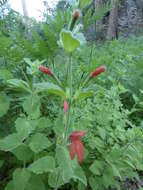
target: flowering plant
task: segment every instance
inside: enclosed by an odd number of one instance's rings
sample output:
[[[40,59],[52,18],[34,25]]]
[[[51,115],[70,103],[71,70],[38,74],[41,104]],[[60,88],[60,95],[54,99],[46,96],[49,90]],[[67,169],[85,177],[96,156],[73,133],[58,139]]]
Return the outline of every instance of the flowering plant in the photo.
[[[59,44],[63,47],[66,52],[68,52],[69,56],[67,83],[66,89],[69,89],[67,94],[65,93],[63,109],[64,111],[64,125],[63,138],[61,142],[57,146],[57,150],[58,154],[61,154],[66,151],[66,146],[67,148],[69,141],[70,143],[70,152],[70,156],[71,160],[74,160],[76,156],[79,164],[83,163],[84,157],[84,146],[81,140],[81,137],[85,136],[88,132],[82,131],[72,131],[71,125],[70,122],[73,106],[74,101],[82,99],[82,93],[86,94],[85,98],[89,97],[94,94],[93,93],[86,90],[82,92],[87,84],[91,81],[90,80],[105,71],[105,67],[103,66],[96,68],[96,70],[91,72],[87,77],[83,83],[82,88],[81,86],[82,91],[80,93],[80,89],[78,90],[78,94],[73,94],[73,87],[72,74],[73,76],[72,69],[72,53],[80,46],[81,42],[76,36],[74,32],[74,28],[80,16],[80,10],[76,9],[73,14],[68,30],[65,30],[65,29],[61,31],[60,40]],[[40,65],[39,70],[51,77],[59,81],[56,76],[52,73],[50,69]],[[59,182],[60,179],[62,174],[61,173],[65,169],[61,168],[61,172],[59,171],[57,174],[56,179],[55,190],[58,188]],[[60,159],[59,163],[63,168],[63,165]],[[65,89],[64,88],[64,86],[60,85],[59,88]],[[67,176],[67,180],[71,179]],[[61,84],[61,82],[57,82],[59,83]]]

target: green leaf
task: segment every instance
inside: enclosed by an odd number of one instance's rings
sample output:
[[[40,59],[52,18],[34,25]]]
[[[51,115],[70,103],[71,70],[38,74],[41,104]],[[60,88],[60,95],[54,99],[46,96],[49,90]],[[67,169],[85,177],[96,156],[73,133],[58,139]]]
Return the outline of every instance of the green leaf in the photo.
[[[37,160],[28,167],[28,169],[32,172],[36,174],[40,174],[48,172],[52,172],[54,170],[55,166],[55,161],[53,157],[49,156],[44,156],[46,157],[43,157]]]
[[[110,185],[115,184],[115,179],[113,171],[111,167],[112,166],[107,165],[105,169],[104,170],[102,179],[103,181],[104,186],[105,186],[107,189]]]
[[[8,96],[7,98],[6,94],[2,93],[0,93],[0,117],[1,117],[6,114],[9,108],[9,106],[10,102]]]
[[[69,181],[74,175],[74,173],[73,168],[71,163],[72,163],[71,159],[70,158],[69,153],[66,148],[62,147],[63,146],[58,146],[56,150],[56,158],[60,167],[62,171],[63,180],[65,181]]]
[[[86,177],[83,170],[82,169],[78,164],[77,166],[74,170],[74,178],[79,180],[81,182],[86,186],[87,186],[87,182]]]
[[[0,160],[0,168],[3,166],[4,162],[4,160]]]
[[[142,188],[140,185],[138,190],[143,190],[143,186]]]
[[[28,83],[22,80],[16,79],[9,79],[11,80],[7,80],[7,85],[8,89],[12,90],[16,92],[25,93],[31,93],[30,87]]]
[[[25,112],[29,115],[31,119],[36,119],[40,117],[40,98],[36,95],[32,96],[33,97],[29,96],[28,96],[23,103],[23,108]]]
[[[64,129],[63,116],[64,115],[59,114],[57,118],[55,120],[54,125],[54,129],[53,127],[54,131],[55,132],[57,137],[62,136]]]
[[[65,98],[66,96],[65,92],[58,86],[52,83],[44,82],[40,83],[38,83],[35,85],[36,91],[37,93],[41,93],[41,92],[45,93],[49,93],[60,96]]]
[[[98,182],[96,181],[97,180],[92,177],[90,177],[89,180],[89,184],[92,189],[93,190],[99,190],[100,188]]]
[[[41,133],[36,133],[32,138],[30,142],[29,146],[33,152],[38,153],[43,150],[49,147],[50,145],[51,147],[51,143],[45,135]]]
[[[20,169],[16,169],[13,174],[13,181],[14,189],[17,190],[25,190],[26,186],[27,185],[30,178],[30,173],[26,170],[28,169],[22,169],[18,168]]]
[[[18,133],[20,135],[25,139],[33,132],[35,128],[33,128],[35,127],[31,125],[26,118],[17,118],[17,120],[15,122],[15,126]]]
[[[64,185],[64,182],[62,178],[62,175],[59,175],[60,170],[59,169],[55,169],[54,172],[50,173],[48,177],[48,185],[49,183],[50,187],[54,188],[57,186],[58,186],[58,188],[63,185]],[[57,185],[57,178],[57,177],[59,174],[58,183]]]
[[[45,190],[45,186],[42,180],[41,181],[41,177],[33,174],[28,182],[28,183],[25,190],[41,190]],[[39,188],[40,186],[40,189]]]
[[[86,187],[83,183],[79,182],[78,185],[78,190],[86,190]]]
[[[38,74],[38,70],[39,66],[43,64],[46,60],[41,60],[43,61],[36,60],[33,62],[28,58],[24,58],[24,61],[28,64],[27,69],[27,73],[33,75],[37,75]]]
[[[39,118],[37,122],[38,122],[37,127],[36,129],[41,132],[45,130],[46,129],[52,130],[51,129],[50,127],[53,125],[49,118],[45,117],[40,117],[42,118]]]
[[[13,78],[12,74],[7,70],[5,69],[1,69],[0,72],[0,79],[7,80]]]
[[[74,180],[79,180],[81,182],[86,186],[87,184],[86,177],[82,169],[79,165],[76,159],[72,161],[70,158],[69,153],[65,147],[59,146],[58,146],[56,150],[56,158],[60,167],[62,175],[62,178],[65,184],[67,182],[72,178],[76,179]]]
[[[93,92],[89,91],[81,91],[83,92],[77,91],[74,96],[74,101],[77,102],[89,97],[93,96],[95,94]]]
[[[5,188],[4,190],[15,190],[14,185],[12,180],[9,182],[8,183]]]
[[[122,179],[120,173],[118,169],[115,165],[111,164],[111,165],[113,172],[114,176],[116,177],[120,177],[120,179]]]
[[[29,147],[24,144],[23,144],[19,146],[15,149],[11,151],[17,158],[19,160],[25,162],[27,162],[31,160],[33,156],[33,154]]]
[[[60,35],[60,41],[63,47],[66,51],[71,52],[78,48],[80,45],[80,41],[73,36],[72,32],[64,30],[63,29]]]
[[[104,128],[100,127],[98,127],[99,134],[103,140],[106,138],[106,130]]]
[[[104,165],[103,161],[101,161],[95,160],[92,165],[91,165],[89,169],[90,169],[91,172],[95,175],[101,175]]]
[[[5,137],[5,138],[0,140],[0,150],[6,151],[10,151],[16,148],[23,143],[22,142],[23,139],[21,139],[21,136],[20,136],[16,133],[13,134],[9,135]]]
[[[79,0],[78,3],[79,1],[78,5],[80,9],[82,9],[86,7],[91,1],[92,0]]]

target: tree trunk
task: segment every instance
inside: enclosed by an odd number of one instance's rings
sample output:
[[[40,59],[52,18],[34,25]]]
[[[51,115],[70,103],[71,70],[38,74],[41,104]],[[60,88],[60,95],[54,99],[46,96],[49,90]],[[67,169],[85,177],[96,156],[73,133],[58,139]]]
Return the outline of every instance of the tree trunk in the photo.
[[[109,19],[109,23],[107,31],[107,39],[111,40],[117,38],[118,36],[118,0],[117,0],[114,7],[110,12]]]
[[[22,3],[23,13],[25,17],[28,17],[28,13],[26,4],[26,0],[22,0]]]
[[[138,10],[136,5],[136,1],[132,0],[126,0],[127,15],[128,23],[128,34],[136,34],[138,26]],[[141,7],[141,4],[140,5]]]
[[[96,39],[100,39],[104,38],[104,34],[103,30],[104,32],[103,25],[103,20],[101,19],[99,20],[97,20],[96,23]],[[94,0],[95,6],[95,12],[96,10],[101,8],[103,4],[103,0]]]
[[[26,36],[28,40],[30,37],[30,30],[28,24],[29,26],[28,21],[29,21],[28,18],[28,13],[26,4],[26,0],[21,0],[23,11],[24,17],[26,18],[23,19],[23,23],[25,27],[26,32]]]

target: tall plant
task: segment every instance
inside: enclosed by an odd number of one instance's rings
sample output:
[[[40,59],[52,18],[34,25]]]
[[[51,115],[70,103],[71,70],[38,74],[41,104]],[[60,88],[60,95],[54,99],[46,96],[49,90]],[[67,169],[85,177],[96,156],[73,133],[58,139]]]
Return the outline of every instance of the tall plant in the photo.
[[[87,98],[93,95],[93,92],[88,90],[87,86],[91,79],[95,77],[105,71],[105,67],[103,66],[102,66],[98,68],[89,75],[86,77],[84,81],[80,82],[80,86],[74,94],[73,90],[73,86],[72,75],[73,75],[72,68],[73,63],[72,62],[72,53],[78,48],[79,48],[82,41],[77,37],[79,33],[75,32],[75,28],[77,23],[80,16],[80,12],[78,9],[74,11],[71,21],[69,25],[68,30],[63,29],[60,35],[60,39],[59,43],[63,48],[69,55],[68,69],[67,74],[67,86],[63,87],[61,83],[57,78],[52,72],[50,69],[42,66],[39,67],[40,70],[51,77],[52,77],[55,82],[61,90],[64,90],[63,97],[62,95],[63,100],[64,114],[63,118],[64,122],[64,128],[61,141],[60,143],[57,143],[56,151],[58,164],[59,164],[59,170],[57,173],[56,177],[55,190],[57,190],[60,182],[61,177],[67,182],[70,178],[75,177],[80,177],[78,176],[74,176],[75,174],[74,167],[78,167],[77,171],[78,170],[82,172],[81,173],[80,175],[84,178],[83,179],[79,179],[82,181],[84,179],[84,183],[86,186],[86,181],[83,173],[81,167],[76,165],[76,160],[75,163],[74,163],[69,160],[69,157],[66,149],[69,143],[69,139],[71,141],[70,148],[70,156],[71,160],[74,160],[76,156],[77,157],[78,163],[81,164],[84,158],[84,148],[80,138],[87,134],[86,133],[85,131],[72,131],[72,127],[71,122],[74,106],[74,104],[78,102],[82,99]],[[66,165],[65,165],[64,167],[64,162],[63,160],[67,161]],[[62,158],[61,155],[65,156],[65,158]],[[68,172],[66,173],[64,175],[64,172]],[[68,168],[65,169],[65,166]]]
[[[89,90],[87,87],[90,81],[105,70],[104,66],[98,68],[90,74],[88,74],[84,81],[81,81],[78,89],[76,91],[73,87],[73,72],[72,68],[73,64],[72,56],[75,50],[79,48],[82,43],[83,35],[79,32],[78,21],[80,17],[80,10],[76,9],[73,14],[70,22],[68,28],[61,31],[60,36],[59,45],[65,50],[65,54],[68,54],[69,58],[67,70],[67,80],[65,85],[60,81],[53,71],[46,67],[42,66],[45,60],[41,62],[37,60],[33,62],[29,59],[25,59],[27,66],[27,74],[24,75],[25,81],[21,79],[10,79],[5,81],[6,91],[17,99],[19,106],[20,108],[22,105],[23,114],[18,117],[15,122],[16,132],[13,133],[0,140],[0,150],[3,151],[10,152],[15,155],[17,159],[23,163],[23,168],[19,165],[14,171],[11,177],[12,179],[5,188],[8,189],[25,189],[29,190],[34,189],[36,185],[40,184],[42,190],[46,188],[43,182],[47,176],[48,172],[48,185],[56,190],[63,184],[68,184],[72,180],[81,182],[85,187],[87,183],[86,177],[80,165],[84,158],[84,147],[81,138],[89,132],[85,131],[73,131],[72,117],[74,112],[74,105],[79,103],[79,101],[94,95],[93,91]],[[53,94],[60,97],[63,103],[63,120],[62,125],[58,126],[58,129],[54,128],[56,139],[56,143],[52,142],[47,127],[47,118],[41,118],[40,106],[41,108],[41,99],[48,94]],[[38,69],[42,72],[48,75],[52,82],[39,82]],[[1,95],[5,101],[5,108],[1,116],[3,116],[7,111],[10,105],[10,100],[5,93],[1,93]],[[53,146],[56,151],[54,152],[49,149]],[[70,151],[66,150],[70,146]],[[46,130],[48,134],[44,134]],[[56,160],[54,157],[55,154]]]

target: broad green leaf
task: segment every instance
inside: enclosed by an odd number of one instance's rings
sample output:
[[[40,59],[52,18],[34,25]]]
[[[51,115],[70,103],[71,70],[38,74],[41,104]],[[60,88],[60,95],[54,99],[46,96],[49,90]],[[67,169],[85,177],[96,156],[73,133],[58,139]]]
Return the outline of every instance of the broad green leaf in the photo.
[[[91,172],[95,175],[101,175],[104,165],[103,161],[101,161],[95,160],[92,165],[91,165],[89,169],[90,169]]]
[[[58,175],[62,173],[61,172],[59,169],[55,169],[54,172],[50,173],[48,177],[48,184],[51,185],[49,186],[53,188],[57,186],[59,187],[65,184],[62,178],[62,175]],[[58,185],[57,182],[57,176],[58,178]]]
[[[30,178],[30,174],[31,175],[27,169],[22,169],[18,168],[20,169],[16,169],[13,174],[13,181],[14,189],[17,190],[25,190],[26,189],[26,185],[27,185]]]
[[[12,180],[9,182],[8,183],[5,188],[4,190],[15,190],[14,185]]]
[[[49,93],[60,96],[64,98],[66,97],[66,95],[64,91],[58,86],[52,83],[44,82],[40,83],[38,83],[35,85],[36,91],[37,93],[41,93],[41,92],[45,93]]]
[[[19,134],[15,133],[10,135],[9,135],[4,138],[0,140],[0,150],[6,151],[10,151],[16,148],[20,145],[22,144],[22,140],[23,140]]]
[[[25,190],[46,190],[45,187],[45,186],[40,176],[32,174],[30,179],[29,180]]]
[[[41,132],[45,130],[46,129],[52,130],[51,129],[50,127],[53,125],[49,118],[44,117],[40,117],[42,118],[39,118],[37,122],[38,122],[37,127],[36,129]]]
[[[44,156],[46,157],[43,157],[37,160],[30,165],[28,169],[30,169],[28,170],[36,174],[40,174],[48,172],[52,172],[54,170],[55,166],[55,161],[53,157],[49,156]]]
[[[77,102],[82,100],[83,99],[90,97],[94,95],[94,93],[90,91],[82,91],[84,92],[77,91],[74,96],[74,101]]]
[[[40,98],[36,95],[32,96],[28,96],[23,103],[23,108],[25,112],[29,115],[31,119],[36,119],[40,117]]]
[[[72,164],[72,162],[70,158],[69,153],[66,148],[62,147],[63,146],[58,146],[56,150],[56,158],[61,169],[62,170],[63,180],[66,181],[70,180],[73,176],[74,178],[74,173],[73,168],[71,162]]]
[[[78,190],[86,190],[86,187],[83,183],[79,182],[78,185]]]
[[[25,93],[31,93],[31,91],[28,83],[22,80],[16,79],[9,79],[11,80],[7,80],[7,85],[8,89],[10,89],[16,92]]]
[[[116,166],[112,164],[111,165],[113,172],[114,176],[116,177],[120,177],[120,179],[122,179],[120,173],[120,172]]]
[[[111,167],[112,166],[108,166],[108,164],[104,170],[102,179],[103,181],[104,186],[107,188],[111,185],[115,183],[115,179],[113,171]]]
[[[71,52],[78,48],[80,45],[80,41],[73,36],[72,32],[64,30],[63,29],[60,35],[60,41],[63,47],[66,51]]]
[[[36,133],[32,138],[30,142],[29,146],[33,152],[38,153],[43,150],[49,147],[50,145],[51,147],[51,143],[45,135],[41,133]]]
[[[13,78],[12,74],[7,70],[5,69],[0,69],[0,79],[7,80]]]
[[[0,168],[3,166],[4,162],[4,160],[0,160]]]
[[[35,129],[34,126],[31,125],[26,118],[17,118],[17,120],[15,122],[15,126],[17,131],[19,135],[21,135],[24,139],[28,137],[34,130]]]
[[[82,169],[78,164],[77,166],[74,170],[74,178],[79,180],[81,182],[86,186],[87,186],[87,182],[86,177],[83,170]]]
[[[6,94],[2,93],[0,93],[0,117],[1,117],[6,114],[9,108],[9,106],[10,102],[8,96],[7,98]]]
[[[89,180],[89,184],[92,190],[99,190],[100,188],[98,182],[96,181],[97,180],[92,177],[90,177]]]
[[[21,161],[26,162],[30,161],[33,155],[33,154],[29,147],[24,144],[23,144],[19,146],[15,149],[11,151],[17,158],[17,159]]]
[[[62,135],[64,130],[64,128],[63,117],[60,113],[57,118],[55,120],[54,124],[54,128],[53,128],[55,133],[56,133],[57,138],[58,137]]]
[[[85,45],[86,43],[86,39],[83,33],[79,32],[75,33],[75,32],[74,30],[75,36],[80,42],[80,45]]]
[[[69,181],[72,178],[76,180],[78,180],[84,184],[86,187],[87,183],[86,177],[84,173],[84,172],[80,166],[79,165],[76,159],[73,160],[73,162],[70,158],[69,153],[65,147],[59,146],[58,146],[56,150],[56,157],[61,170],[62,176],[62,178],[65,183]]]

